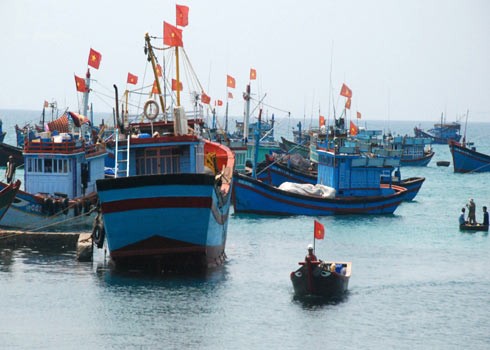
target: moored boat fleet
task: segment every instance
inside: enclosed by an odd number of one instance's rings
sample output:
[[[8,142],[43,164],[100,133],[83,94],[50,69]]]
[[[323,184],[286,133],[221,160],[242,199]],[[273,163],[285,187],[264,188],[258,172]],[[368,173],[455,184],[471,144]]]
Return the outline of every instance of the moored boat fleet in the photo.
[[[408,166],[426,167],[434,156],[433,143],[447,143],[453,158],[454,172],[463,173],[490,171],[490,156],[477,152],[475,147],[461,139],[459,123],[447,123],[443,120],[428,131],[415,127],[415,136],[384,134],[381,130],[362,129],[353,122],[346,128],[344,117],[353,93],[344,83],[340,95],[350,100],[341,116],[327,126],[321,117],[317,128],[299,131],[292,142],[284,135],[279,143],[274,136],[276,117],[263,121],[260,98],[255,109],[250,108],[253,101],[251,82],[247,84],[244,94],[245,113],[243,122],[237,122],[234,134],[214,124],[209,128],[205,120],[205,111],[211,110],[209,98],[199,82],[187,86],[199,86],[199,90],[188,91],[192,101],[183,101],[180,71],[187,58],[182,40],[182,28],[188,23],[178,16],[176,26],[164,23],[164,46],[172,55],[174,71],[162,71],[151,35],[144,36],[145,60],[153,73],[148,100],[140,110],[132,115],[128,111],[131,91],[126,90],[120,99],[115,85],[115,122],[113,127],[95,126],[92,118],[86,118],[91,75],[88,70],[85,79],[77,80],[77,91],[83,94],[85,108],[81,113],[67,110],[50,122],[16,128],[18,144],[13,146],[0,142],[0,154],[4,155],[7,167],[24,166],[23,184],[13,176],[0,183],[0,226],[28,231],[71,230],[91,230],[94,246],[106,250],[112,262],[119,268],[150,268],[165,272],[211,268],[223,264],[226,259],[225,252],[230,213],[260,215],[265,217],[300,215],[316,217],[335,215],[387,215],[395,213],[399,206],[415,199],[425,180],[422,176],[402,178],[402,168]],[[352,271],[352,262],[322,261],[313,255],[289,275],[296,295],[339,296],[346,292]],[[92,49],[89,56],[89,66],[98,70],[101,55]],[[227,76],[227,88],[235,88],[234,78]],[[257,122],[250,123],[252,110],[258,110]],[[319,225],[315,221],[315,239],[324,239],[317,231]],[[256,71],[251,69],[250,81],[255,79]],[[466,223],[464,229],[478,229]]]

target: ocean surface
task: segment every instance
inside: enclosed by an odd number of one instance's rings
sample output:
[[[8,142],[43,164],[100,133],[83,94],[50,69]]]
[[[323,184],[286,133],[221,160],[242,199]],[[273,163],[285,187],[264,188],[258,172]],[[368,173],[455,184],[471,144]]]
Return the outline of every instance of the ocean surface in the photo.
[[[393,215],[325,217],[316,218],[326,227],[325,240],[316,241],[316,255],[323,260],[352,261],[352,274],[347,295],[342,301],[328,303],[295,299],[289,276],[306,254],[306,248],[313,238],[313,217],[289,217],[285,218],[232,215],[229,222],[225,265],[202,275],[157,277],[136,272],[116,273],[100,258],[94,263],[77,262],[74,247],[33,248],[25,247],[13,250],[0,246],[0,348],[7,349],[326,349],[490,349],[490,238],[483,232],[465,233],[458,230],[458,217],[461,209],[471,196],[477,204],[477,221],[482,221],[482,205],[490,206],[490,173],[472,174],[454,174],[452,167],[436,167],[437,160],[452,160],[447,145],[434,145],[435,156],[427,168],[402,167],[402,177],[423,176],[427,179],[414,202],[402,204]],[[39,120],[39,112],[0,110],[9,143],[14,143],[14,123]],[[390,129],[395,133],[412,135],[415,124],[427,129],[438,119],[428,121],[400,122],[362,121],[371,129]],[[467,140],[474,141],[478,150],[490,154],[490,124],[469,122],[467,128]],[[290,130],[298,121],[282,120],[277,134],[291,138]]]

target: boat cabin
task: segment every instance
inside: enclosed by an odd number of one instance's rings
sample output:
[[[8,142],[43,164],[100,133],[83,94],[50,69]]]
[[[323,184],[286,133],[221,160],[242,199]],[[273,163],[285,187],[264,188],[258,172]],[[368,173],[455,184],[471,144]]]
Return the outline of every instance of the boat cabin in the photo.
[[[343,197],[368,196],[387,195],[395,192],[390,186],[381,186],[382,179],[391,184],[391,175],[394,168],[393,163],[397,159],[378,157],[369,157],[361,155],[356,147],[343,146],[338,148],[326,150],[317,149],[318,157],[318,174],[317,183],[334,188],[338,196]]]
[[[59,133],[42,132],[37,138],[27,141],[24,147],[24,183],[25,191],[33,194],[40,193],[61,195],[74,198],[96,191],[95,181],[104,177],[104,159],[107,153],[103,146],[90,144],[76,135],[69,133]]]

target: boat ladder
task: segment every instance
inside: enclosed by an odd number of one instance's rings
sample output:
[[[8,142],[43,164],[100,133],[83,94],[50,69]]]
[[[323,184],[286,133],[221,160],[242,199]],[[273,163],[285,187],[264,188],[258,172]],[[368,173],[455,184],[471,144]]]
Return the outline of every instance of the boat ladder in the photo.
[[[114,174],[115,178],[122,177],[129,177],[129,170],[130,148],[130,135],[126,135],[127,145],[126,149],[120,149],[119,144],[119,129],[114,130],[116,134],[115,141],[115,170]]]

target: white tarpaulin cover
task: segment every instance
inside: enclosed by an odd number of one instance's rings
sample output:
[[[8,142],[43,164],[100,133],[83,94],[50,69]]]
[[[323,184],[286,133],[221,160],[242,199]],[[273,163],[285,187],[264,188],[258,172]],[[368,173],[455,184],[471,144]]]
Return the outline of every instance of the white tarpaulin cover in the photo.
[[[283,182],[278,188],[281,190],[304,195],[316,196],[326,198],[335,198],[336,193],[335,189],[330,187],[318,184],[314,185],[310,184],[303,184],[288,182]]]

